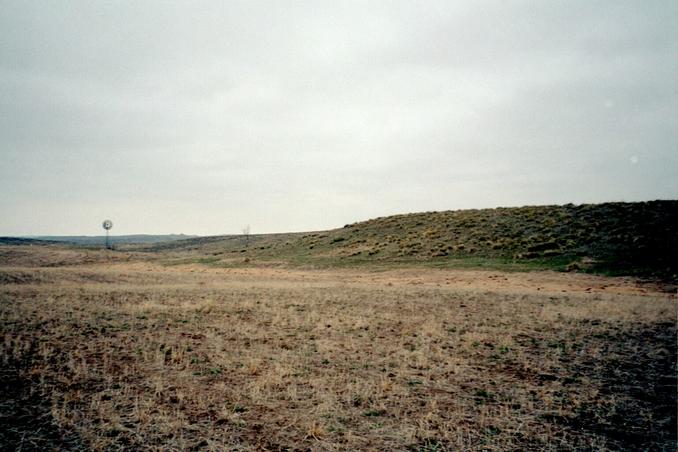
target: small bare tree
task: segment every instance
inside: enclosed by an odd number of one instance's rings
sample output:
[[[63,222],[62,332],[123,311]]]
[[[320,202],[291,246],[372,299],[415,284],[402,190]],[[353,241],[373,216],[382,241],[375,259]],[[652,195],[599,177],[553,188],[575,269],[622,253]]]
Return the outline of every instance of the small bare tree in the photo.
[[[250,233],[250,225],[246,225],[242,230],[243,235],[245,239],[245,245],[247,249],[249,245]]]

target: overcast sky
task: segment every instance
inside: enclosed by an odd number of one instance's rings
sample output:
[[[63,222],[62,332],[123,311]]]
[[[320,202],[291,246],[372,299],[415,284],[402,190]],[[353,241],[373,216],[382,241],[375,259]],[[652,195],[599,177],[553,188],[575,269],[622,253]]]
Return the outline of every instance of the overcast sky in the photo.
[[[101,220],[113,219],[113,233],[164,233],[211,234],[238,233],[248,223],[253,233],[325,229],[388,214],[467,208],[678,198],[678,1],[656,1],[355,1],[185,2],[0,0],[0,235],[59,234],[101,234]]]

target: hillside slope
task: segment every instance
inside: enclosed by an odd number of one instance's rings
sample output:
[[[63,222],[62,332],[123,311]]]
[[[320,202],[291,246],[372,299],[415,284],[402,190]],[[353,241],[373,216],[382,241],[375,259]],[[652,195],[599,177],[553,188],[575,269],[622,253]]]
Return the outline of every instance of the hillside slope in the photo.
[[[248,247],[243,236],[231,236],[204,238],[157,245],[157,249],[192,250],[207,255],[201,261],[218,265],[229,265],[239,260],[273,261],[324,266],[342,265],[412,263],[441,266],[510,264],[562,269],[599,271],[616,274],[632,274],[675,278],[678,273],[678,201],[652,201],[648,202],[524,207],[416,213],[390,216],[347,225],[341,229],[301,234],[251,235]]]

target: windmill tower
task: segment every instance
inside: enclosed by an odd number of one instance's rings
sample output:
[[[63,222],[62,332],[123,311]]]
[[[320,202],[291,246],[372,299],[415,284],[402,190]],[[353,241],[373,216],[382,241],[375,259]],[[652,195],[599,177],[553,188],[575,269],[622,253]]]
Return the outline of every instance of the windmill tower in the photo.
[[[102,226],[106,231],[106,240],[105,244],[107,249],[111,249],[109,239],[109,231],[113,226],[113,224],[111,220],[104,220],[102,224]]]

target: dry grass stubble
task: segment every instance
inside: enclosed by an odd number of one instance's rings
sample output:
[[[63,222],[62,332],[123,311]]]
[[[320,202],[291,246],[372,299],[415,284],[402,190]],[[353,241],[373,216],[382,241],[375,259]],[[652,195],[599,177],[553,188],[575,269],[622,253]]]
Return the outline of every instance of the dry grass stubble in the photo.
[[[232,278],[226,272],[190,273],[188,269],[130,266],[117,283],[104,275],[107,269],[91,265],[80,282],[44,280],[4,284],[0,289],[0,310],[3,398],[0,443],[69,448],[233,449],[402,450],[489,449],[676,448],[676,300],[663,294],[568,293],[550,294],[493,291],[404,284],[347,281],[342,273],[281,273],[278,279],[244,273]]]

